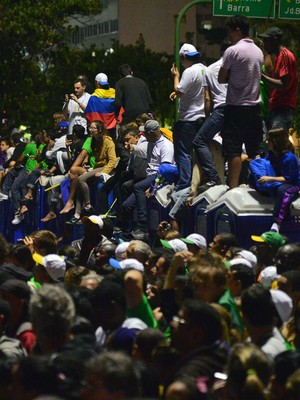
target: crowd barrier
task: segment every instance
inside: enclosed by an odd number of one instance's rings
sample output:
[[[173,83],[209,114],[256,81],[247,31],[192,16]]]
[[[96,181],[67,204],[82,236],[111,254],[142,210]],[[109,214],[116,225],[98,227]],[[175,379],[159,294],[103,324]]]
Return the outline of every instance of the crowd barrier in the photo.
[[[183,238],[191,233],[198,232],[206,238],[208,243],[212,241],[215,235],[222,232],[230,232],[235,234],[241,247],[249,248],[254,244],[251,240],[251,235],[260,235],[271,228],[272,221],[273,199],[262,196],[254,190],[247,187],[239,187],[231,190],[225,185],[221,185],[209,189],[195,199],[192,206],[184,209],[181,233]],[[24,219],[19,225],[12,225],[13,213],[10,200],[0,201],[0,231],[9,242],[15,243],[35,230],[48,229],[55,233],[65,244],[81,238],[83,234],[83,224],[72,225],[67,223],[73,214],[60,214],[58,209],[56,219],[45,223],[40,220],[49,212],[49,205],[47,201],[47,195],[43,186],[38,186],[34,203],[30,204]],[[169,220],[170,205],[165,208],[158,203],[154,196],[148,200],[148,223],[150,242],[154,243],[156,230],[160,222],[164,220]],[[293,242],[300,242],[300,210],[295,212],[282,226],[281,233],[285,235]],[[92,195],[91,200],[98,215],[99,213],[99,205],[98,201],[103,183],[98,183],[96,190],[91,191]],[[112,191],[108,197],[109,206],[114,202],[114,195]]]

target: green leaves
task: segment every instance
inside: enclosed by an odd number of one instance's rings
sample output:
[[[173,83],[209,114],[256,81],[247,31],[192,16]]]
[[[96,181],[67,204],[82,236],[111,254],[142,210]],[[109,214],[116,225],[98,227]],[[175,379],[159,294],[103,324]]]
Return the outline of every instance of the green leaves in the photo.
[[[0,112],[6,109],[8,118],[10,124],[26,123],[32,126],[45,124],[45,112],[47,106],[49,94],[54,95],[51,91],[51,78],[46,80],[45,75],[53,61],[53,55],[63,47],[66,33],[71,28],[67,26],[68,17],[73,14],[101,13],[101,5],[99,0],[87,0],[83,2],[78,0],[2,0],[0,4],[0,42],[1,54],[0,77]],[[51,123],[51,110],[48,108]],[[50,85],[50,93],[48,89],[48,81]]]

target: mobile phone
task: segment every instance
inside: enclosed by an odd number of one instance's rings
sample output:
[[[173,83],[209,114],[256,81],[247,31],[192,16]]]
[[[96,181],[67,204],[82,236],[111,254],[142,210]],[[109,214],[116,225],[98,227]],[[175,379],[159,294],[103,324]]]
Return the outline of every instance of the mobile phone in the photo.
[[[73,135],[71,134],[67,134],[66,139],[66,140],[71,141],[73,141]]]
[[[23,244],[24,240],[23,238],[19,238],[18,240],[17,238],[17,244]]]

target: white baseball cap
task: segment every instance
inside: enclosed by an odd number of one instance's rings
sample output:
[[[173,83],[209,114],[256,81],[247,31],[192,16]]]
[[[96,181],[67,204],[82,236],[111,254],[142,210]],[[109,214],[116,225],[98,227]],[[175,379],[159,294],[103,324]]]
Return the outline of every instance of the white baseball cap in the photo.
[[[192,233],[185,238],[181,238],[182,241],[188,244],[193,244],[202,249],[206,250],[207,248],[207,242],[205,238],[201,235],[197,233]]]
[[[53,281],[57,282],[61,280],[64,276],[66,271],[66,264],[64,258],[56,254],[51,254],[44,256],[44,257],[37,253],[34,253],[32,256],[34,260],[35,261],[39,264],[44,266],[48,274]]]
[[[184,250],[188,250],[187,245],[180,239],[176,239],[178,238],[172,240],[168,240],[170,241],[160,239],[160,241],[163,246],[163,247],[171,249],[176,252],[182,251]]]
[[[257,266],[257,257],[250,251],[246,250],[242,250],[236,254],[240,255],[239,256],[248,261],[249,261],[254,272],[256,272]]]
[[[117,261],[123,261],[122,254],[126,252],[127,249],[130,244],[130,242],[123,242],[119,244],[118,244],[115,251],[115,257]]]
[[[258,280],[265,288],[270,289],[274,280],[275,280],[278,278],[277,269],[275,266],[268,266],[264,268],[259,275]]]
[[[271,289],[270,292],[277,311],[281,319],[282,323],[283,323],[287,322],[290,318],[292,314],[293,305],[292,300],[284,291]]]
[[[238,264],[244,265],[252,269],[251,263],[247,260],[241,257],[236,257],[238,258],[234,258],[228,261],[230,265],[231,266],[236,265],[240,265]]]
[[[133,269],[137,270],[141,272],[144,272],[144,267],[142,263],[135,259],[131,258],[125,259],[121,261],[117,261],[116,259],[110,258],[109,261],[109,263],[113,268],[123,270],[129,269]]]
[[[95,80],[96,81],[102,85],[107,85],[108,83],[108,77],[107,75],[103,73],[100,73],[96,75]]]
[[[179,51],[179,55],[188,56],[193,56],[199,54],[201,54],[197,51],[196,47],[191,44],[186,43],[184,44],[183,44]]]
[[[94,215],[90,215],[92,216],[85,216],[80,220],[84,223],[89,220],[90,221],[93,223],[98,225],[100,229],[102,229],[104,225],[103,220],[100,216]]]

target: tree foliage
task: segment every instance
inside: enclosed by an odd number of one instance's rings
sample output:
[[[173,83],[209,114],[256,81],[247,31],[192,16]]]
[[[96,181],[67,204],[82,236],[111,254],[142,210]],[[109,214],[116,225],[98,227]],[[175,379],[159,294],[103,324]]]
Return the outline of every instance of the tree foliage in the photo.
[[[32,120],[39,119],[38,114],[43,114],[48,109],[46,92],[48,88],[47,75],[48,69],[52,64],[54,55],[60,52],[64,44],[64,38],[70,29],[67,23],[69,15],[78,14],[100,13],[102,3],[98,0],[88,0],[84,2],[77,0],[0,0],[0,39],[1,57],[0,80],[0,106],[2,110],[6,110],[10,123],[17,122],[32,123]]]
[[[136,76],[140,77],[148,83],[154,99],[153,111],[158,113],[163,122],[173,117],[173,107],[168,100],[168,96],[171,89],[171,82],[169,71],[171,64],[171,58],[166,54],[157,54],[146,48],[146,44],[141,36],[135,45],[123,46],[116,42],[113,46],[113,53],[106,54],[106,49],[97,50],[93,47],[83,50],[75,49],[69,46],[66,40],[70,35],[73,28],[68,23],[69,17],[97,13],[101,11],[101,0],[88,0],[84,2],[77,0],[58,0],[54,1],[38,0],[0,0],[0,43],[2,55],[0,74],[0,111],[5,110],[8,121],[7,130],[22,123],[34,129],[51,128],[53,112],[61,110],[65,93],[73,92],[73,83],[76,76],[80,74],[87,75],[93,85],[95,75],[99,72],[108,73],[112,87],[118,79],[118,67],[123,63],[128,63],[132,65]]]

